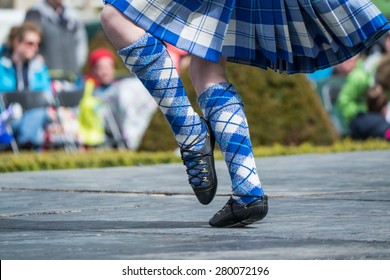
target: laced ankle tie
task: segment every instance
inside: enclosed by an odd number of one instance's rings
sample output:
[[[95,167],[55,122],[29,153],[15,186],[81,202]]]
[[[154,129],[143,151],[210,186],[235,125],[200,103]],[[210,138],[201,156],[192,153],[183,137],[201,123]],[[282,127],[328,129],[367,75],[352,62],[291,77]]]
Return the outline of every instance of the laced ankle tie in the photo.
[[[196,143],[199,137],[193,141],[190,145],[185,148],[181,148],[181,156],[183,163],[187,168],[186,170],[189,177],[188,181],[192,187],[206,187],[210,185],[210,183],[207,176],[209,175],[208,166],[207,162],[203,160],[206,156],[210,157],[214,156],[212,150],[208,153],[204,153],[200,150],[201,151],[195,151],[191,150]],[[209,136],[208,131],[205,139],[207,142],[207,137]]]
[[[192,151],[188,149],[182,149],[182,159],[184,164],[187,168],[187,173],[189,176],[188,180],[191,186],[199,186],[206,187],[210,185],[210,183],[207,177],[209,173],[207,169],[207,163],[202,159],[206,156],[212,156],[211,153],[204,154],[199,151]]]

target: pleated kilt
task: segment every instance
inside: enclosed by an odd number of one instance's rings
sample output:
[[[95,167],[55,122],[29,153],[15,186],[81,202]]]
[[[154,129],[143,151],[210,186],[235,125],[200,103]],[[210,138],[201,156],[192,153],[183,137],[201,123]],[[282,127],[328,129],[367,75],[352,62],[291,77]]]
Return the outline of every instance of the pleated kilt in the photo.
[[[211,61],[217,62],[221,56],[228,57],[229,61],[256,66],[266,69],[270,68],[281,72],[294,73],[309,73],[319,69],[323,69],[342,62],[355,55],[372,44],[381,36],[390,29],[389,23],[377,7],[367,0],[221,0],[214,1],[203,0],[103,0],[107,4],[112,5],[137,25],[158,38],[188,52]]]

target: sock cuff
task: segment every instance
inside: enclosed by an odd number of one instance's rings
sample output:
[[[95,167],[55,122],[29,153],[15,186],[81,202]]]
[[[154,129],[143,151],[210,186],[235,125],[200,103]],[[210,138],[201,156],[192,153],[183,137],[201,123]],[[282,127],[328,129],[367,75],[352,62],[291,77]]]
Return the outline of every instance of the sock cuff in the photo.
[[[211,86],[207,88],[199,94],[197,100],[199,104],[203,104],[207,101],[205,100],[210,97],[215,90],[220,89],[225,89],[232,85],[231,83],[225,82],[223,83],[218,83]]]
[[[127,68],[132,72],[136,73],[146,65],[157,59],[161,55],[166,52],[166,48],[163,42],[149,33],[145,33],[143,36],[129,45],[117,51],[117,53],[122,59]]]
[[[244,105],[242,99],[232,84],[227,82],[222,83],[214,84],[203,91],[198,97],[197,101],[202,112],[206,119],[209,120],[212,115],[221,108],[224,107],[230,106],[234,104],[238,104],[243,107]]]
[[[117,51],[117,54],[121,56],[125,56],[129,54],[134,49],[143,47],[146,45],[147,41],[151,39],[152,35],[148,33],[145,33],[144,35],[140,37],[140,38],[129,45]]]
[[[242,99],[232,84],[227,82],[221,82],[223,83],[218,83],[211,86],[207,88],[202,92],[199,95],[197,99],[199,105],[203,108],[205,108],[207,103],[209,99],[215,95],[220,95],[222,90],[222,92],[226,92],[227,91],[231,93],[232,97],[234,97],[238,102],[242,103]]]

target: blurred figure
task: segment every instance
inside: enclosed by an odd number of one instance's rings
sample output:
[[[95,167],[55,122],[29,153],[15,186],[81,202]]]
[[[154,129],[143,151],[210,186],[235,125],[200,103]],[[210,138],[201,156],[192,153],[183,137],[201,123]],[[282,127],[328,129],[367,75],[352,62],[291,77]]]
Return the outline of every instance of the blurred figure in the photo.
[[[0,151],[5,150],[9,148],[13,145],[13,141],[14,139],[12,131],[10,131],[9,126],[12,121],[20,119],[22,115],[22,109],[20,105],[20,104],[15,103],[17,104],[12,104],[7,108],[1,112],[0,113]]]
[[[47,99],[52,101],[49,72],[41,56],[37,55],[40,42],[41,42],[41,30],[34,22],[26,22],[21,25],[12,28],[9,35],[7,44],[2,47],[0,53],[0,94],[6,92],[22,92],[26,91],[32,94],[37,91],[43,92],[47,93]],[[52,117],[48,108],[35,108],[24,111],[22,119],[12,121],[12,126],[14,134],[19,145],[32,145],[35,147],[41,147],[44,143],[45,127]]]
[[[377,68],[381,60],[386,54],[390,54],[390,31],[380,40],[382,47],[380,48],[376,48],[368,57],[364,57],[358,61],[354,70],[348,74],[346,81],[342,88],[337,101],[337,106],[344,120],[346,126],[349,126],[353,121],[356,116],[360,113],[364,113],[368,112],[367,102],[365,96],[366,91],[371,87],[375,86],[376,81],[375,78],[376,73],[378,73]]]
[[[358,56],[357,55],[343,62],[332,67],[327,68],[322,70],[318,70],[312,73],[308,74],[307,75],[307,76],[311,82],[313,82],[316,89],[318,93],[320,93],[324,85],[331,80],[336,79],[340,80],[341,79],[345,79],[345,76],[349,74],[356,66],[357,60],[358,60]]]
[[[356,66],[359,59],[359,55],[355,55],[342,63],[326,69],[317,71],[311,74],[307,75],[309,79],[312,83],[318,94],[321,100],[325,110],[328,114],[333,126],[340,136],[346,135],[349,131],[344,122],[340,112],[336,105],[339,93],[344,84],[346,80],[347,75],[354,70]]]
[[[21,25],[13,27],[10,32],[8,38],[7,43],[0,48],[1,61],[0,62],[0,92],[14,91],[16,90],[21,91],[25,90],[36,91],[45,91],[50,92],[50,79],[48,71],[43,59],[39,56],[37,56],[38,48],[41,41],[41,30],[37,25],[31,22],[27,22]]]
[[[137,78],[133,77],[119,80],[115,79],[115,74],[116,66],[113,52],[104,48],[100,48],[95,50],[90,54],[88,62],[89,74],[86,75],[86,89],[84,97],[80,105],[80,135],[87,145],[102,143],[105,140],[102,138],[103,128],[100,126],[104,125],[112,140],[119,141],[123,141],[127,148],[134,150],[138,149],[144,134],[157,107],[154,101],[142,84]],[[99,121],[96,115],[99,111],[103,120]],[[91,97],[89,85],[93,84],[92,95]],[[94,123],[86,120],[91,118],[95,118]],[[87,111],[91,112],[86,114]]]
[[[375,84],[366,90],[366,100],[367,112],[359,112],[357,115],[352,121],[350,126],[352,139],[364,140],[370,138],[383,138],[390,141],[390,104],[388,95],[390,91],[390,54],[382,59],[377,69],[375,77]]]
[[[333,69],[333,75],[336,76],[344,77],[344,78],[351,72],[355,69],[359,56],[357,55],[345,61],[344,62],[334,66]]]
[[[88,52],[88,45],[87,36],[84,24],[80,20],[80,18],[74,10],[64,5],[62,0],[45,0],[35,5],[26,13],[26,20],[32,20],[38,23],[41,27],[43,31],[43,40],[40,48],[40,52],[44,57],[47,65],[50,70],[61,70],[63,75],[70,73],[80,74],[81,70],[85,63]]]

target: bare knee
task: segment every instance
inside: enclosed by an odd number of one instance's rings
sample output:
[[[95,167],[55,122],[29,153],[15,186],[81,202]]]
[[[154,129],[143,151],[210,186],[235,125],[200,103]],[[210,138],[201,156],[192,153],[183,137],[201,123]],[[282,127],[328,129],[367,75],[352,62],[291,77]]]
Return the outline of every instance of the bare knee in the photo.
[[[103,10],[101,16],[101,23],[104,30],[110,40],[117,49],[123,48],[127,46],[135,41],[145,34],[145,31],[133,23],[120,12],[116,9],[110,5],[106,5]]]
[[[106,5],[103,9],[101,15],[101,22],[102,26],[106,31],[106,29],[115,28],[112,25],[114,17],[117,16],[117,15],[115,10],[116,9],[109,5]]]
[[[228,81],[225,72],[226,63],[226,59],[222,58],[218,63],[214,63],[198,57],[193,56],[191,60],[190,69],[190,74],[191,80],[196,92],[198,95],[202,92],[207,88],[215,84]]]

